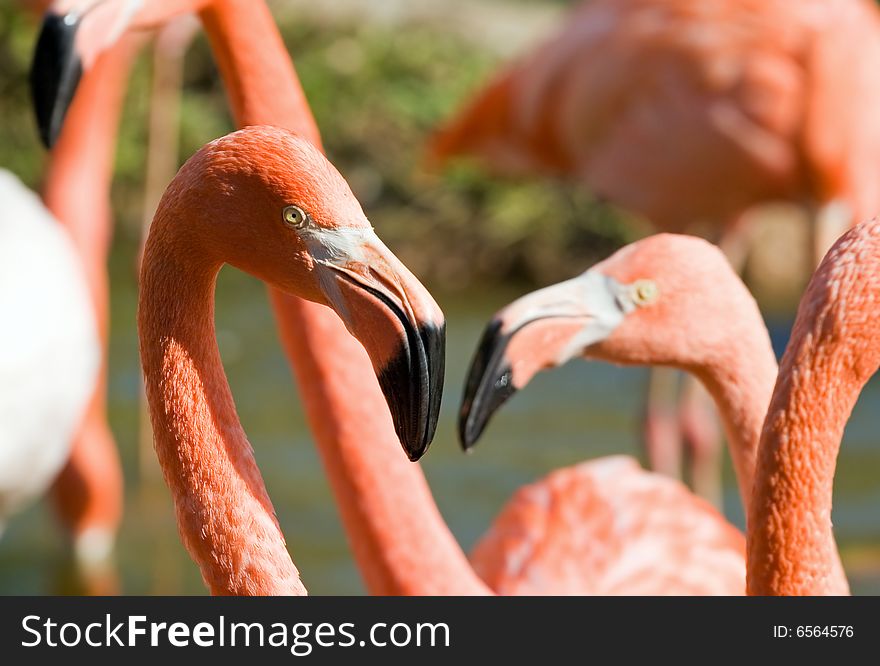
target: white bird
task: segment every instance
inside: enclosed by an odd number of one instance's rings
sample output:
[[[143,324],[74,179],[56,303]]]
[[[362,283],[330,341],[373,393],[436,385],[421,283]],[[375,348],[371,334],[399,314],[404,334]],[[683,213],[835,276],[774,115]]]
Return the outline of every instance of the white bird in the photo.
[[[99,335],[82,265],[69,236],[38,197],[10,172],[0,168],[0,534],[11,515],[45,492],[68,457],[73,435],[84,413],[98,374],[100,359]]]

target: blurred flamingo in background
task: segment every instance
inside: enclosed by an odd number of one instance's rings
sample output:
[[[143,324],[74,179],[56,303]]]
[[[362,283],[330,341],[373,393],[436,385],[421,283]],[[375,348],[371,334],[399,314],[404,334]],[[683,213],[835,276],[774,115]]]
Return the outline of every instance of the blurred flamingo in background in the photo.
[[[95,316],[102,343],[101,373],[84,419],[74,439],[70,458],[53,485],[52,498],[57,515],[71,535],[80,581],[90,593],[105,594],[118,591],[112,559],[116,536],[123,512],[123,476],[118,450],[108,423],[107,408],[107,355],[109,331],[109,279],[107,262],[112,237],[113,215],[110,206],[110,191],[115,155],[116,136],[127,77],[141,43],[141,39],[126,39],[100,59],[84,77],[65,124],[50,154],[43,190],[45,204],[69,231],[85,268]]]
[[[82,420],[99,373],[100,343],[85,273],[76,249],[66,229],[49,212],[35,195],[8,171],[0,169],[0,199],[3,211],[0,215],[0,310],[4,323],[0,332],[0,533],[11,515],[47,490],[69,455],[74,432]]]
[[[812,278],[801,301],[793,332],[781,364],[779,377],[766,418],[760,444],[748,522],[748,593],[761,595],[792,595],[849,594],[847,580],[835,574],[841,568],[831,523],[833,478],[844,429],[861,391],[880,366],[880,218],[876,218],[852,228],[834,245]]]
[[[593,0],[574,10],[559,33],[505,69],[432,139],[431,152],[437,162],[462,154],[474,155],[498,170],[520,174],[548,174],[573,178],[607,200],[643,216],[663,231],[710,230],[738,268],[745,259],[744,213],[758,204],[781,199],[801,204],[813,211],[811,271],[833,240],[852,222],[880,212],[880,119],[873,111],[880,103],[880,11],[868,0]],[[697,491],[717,502],[720,490],[718,429],[695,382],[686,384],[676,423],[662,423],[670,414],[658,401],[658,390],[670,383],[653,376],[644,431],[648,457],[654,467],[677,475],[680,432],[691,452],[690,476]]]

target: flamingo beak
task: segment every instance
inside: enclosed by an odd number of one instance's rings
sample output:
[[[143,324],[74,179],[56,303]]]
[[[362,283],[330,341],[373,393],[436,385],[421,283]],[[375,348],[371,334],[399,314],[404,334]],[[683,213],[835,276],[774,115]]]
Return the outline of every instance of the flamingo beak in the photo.
[[[357,259],[319,260],[319,282],[326,299],[344,321],[348,329],[366,349],[389,407],[397,435],[410,460],[417,461],[426,451],[435,434],[439,413],[445,369],[445,320],[441,310],[429,293],[398,259],[373,234],[357,250]]]
[[[588,271],[579,277],[536,291],[515,301],[497,313],[485,329],[468,371],[458,422],[461,445],[467,451],[475,445],[494,413],[518,390],[524,387],[538,371],[562,365],[572,358],[582,355],[588,347],[608,337],[620,323],[628,311],[625,286],[596,271]]]
[[[79,26],[79,19],[74,13],[62,16],[50,12],[45,15],[34,53],[30,75],[31,94],[41,140],[47,148],[52,148],[60,134],[64,119],[82,75],[82,63],[74,48],[76,33]]]
[[[33,104],[41,139],[46,147],[51,149],[57,140],[84,70],[88,69],[99,55],[117,41],[142,5],[143,0],[55,0],[44,16],[34,53],[29,77]]]

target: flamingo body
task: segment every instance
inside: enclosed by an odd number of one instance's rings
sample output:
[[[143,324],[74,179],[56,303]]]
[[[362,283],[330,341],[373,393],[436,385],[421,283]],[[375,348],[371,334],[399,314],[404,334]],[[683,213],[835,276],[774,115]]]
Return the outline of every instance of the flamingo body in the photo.
[[[501,72],[477,97],[434,138],[433,153],[442,160],[457,154],[474,154],[498,170],[571,176],[613,202],[648,218],[661,229],[682,232],[696,223],[728,224],[753,205],[777,198],[818,205],[837,200],[846,202],[856,217],[880,211],[880,125],[870,103],[852,105],[848,100],[877,95],[880,66],[880,14],[872,3],[860,0],[673,0],[597,0],[581,6],[548,42]]]
[[[470,559],[477,574],[497,593],[508,595],[735,595],[744,593],[745,559],[745,540],[741,532],[725,521],[711,505],[689,492],[680,482],[644,471],[634,459],[623,456],[612,456],[555,471],[544,479],[519,489],[475,548]]]
[[[75,431],[82,417],[96,379],[100,360],[100,344],[85,276],[75,248],[70,238],[36,196],[8,171],[0,170],[0,201],[4,202],[0,222],[0,308],[4,322],[0,336],[0,526],[15,511],[45,491],[67,459]]]

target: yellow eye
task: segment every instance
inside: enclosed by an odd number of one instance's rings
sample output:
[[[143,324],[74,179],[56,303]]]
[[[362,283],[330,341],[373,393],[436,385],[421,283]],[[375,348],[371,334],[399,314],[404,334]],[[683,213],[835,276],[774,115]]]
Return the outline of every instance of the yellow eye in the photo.
[[[285,207],[283,210],[283,218],[285,223],[295,228],[302,228],[309,221],[309,217],[301,208],[291,205]]]
[[[640,306],[647,305],[655,301],[659,295],[659,290],[655,282],[648,280],[639,280],[631,285],[631,292],[632,298],[635,304]]]

